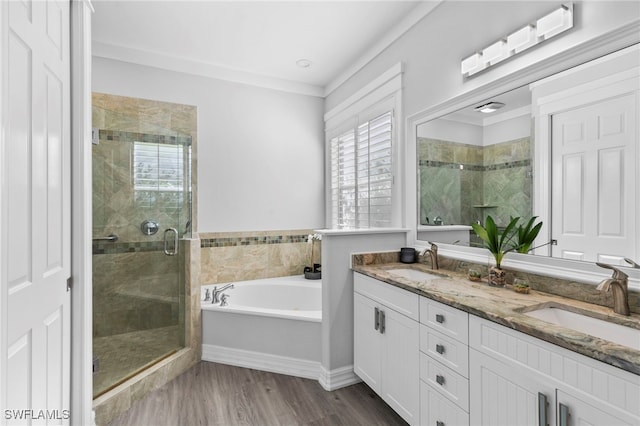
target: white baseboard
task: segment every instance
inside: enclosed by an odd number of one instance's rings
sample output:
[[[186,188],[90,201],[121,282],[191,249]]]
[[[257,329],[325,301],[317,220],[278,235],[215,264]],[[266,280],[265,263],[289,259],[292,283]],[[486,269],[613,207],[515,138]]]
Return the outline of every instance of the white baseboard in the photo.
[[[328,391],[332,391],[344,387],[361,382],[362,380],[354,373],[352,365],[347,366],[332,370],[331,371],[327,370],[323,367],[321,369],[321,374],[319,378],[319,382],[324,389]]]
[[[322,369],[320,362],[269,354],[262,353],[219,346],[215,345],[202,344],[202,361],[214,362],[265,371],[318,380],[320,378]]]

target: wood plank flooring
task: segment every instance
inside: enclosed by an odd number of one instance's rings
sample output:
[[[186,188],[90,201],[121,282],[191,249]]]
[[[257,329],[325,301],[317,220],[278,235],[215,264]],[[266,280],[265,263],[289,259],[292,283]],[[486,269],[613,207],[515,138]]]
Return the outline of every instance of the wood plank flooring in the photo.
[[[244,425],[267,426],[276,425],[335,426],[408,425],[365,384],[361,383],[330,392],[325,391],[317,381],[203,361],[170,382],[134,404],[131,409],[114,419],[108,426],[213,425],[227,426]]]

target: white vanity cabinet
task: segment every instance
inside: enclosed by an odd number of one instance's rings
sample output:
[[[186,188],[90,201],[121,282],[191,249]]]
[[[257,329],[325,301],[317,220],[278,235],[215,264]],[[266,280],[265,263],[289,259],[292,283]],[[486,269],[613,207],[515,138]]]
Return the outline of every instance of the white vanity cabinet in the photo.
[[[419,421],[419,325],[418,321],[419,299],[418,295],[355,272],[354,277],[354,372],[391,406],[397,413],[411,425],[417,425]]]
[[[640,424],[640,376],[630,373],[475,316],[470,316],[469,326],[470,344],[470,419],[472,425],[548,425],[567,426],[587,424],[604,426]]]
[[[354,273],[354,371],[400,415],[412,425],[447,426],[473,425],[496,426],[532,425],[543,426],[574,426],[587,424],[597,426],[640,425],[640,376],[435,301],[361,274]]]
[[[446,426],[460,426],[469,424],[469,416],[468,321],[469,315],[465,312],[424,297],[420,297],[420,377],[421,383],[420,406],[420,421],[421,425]]]

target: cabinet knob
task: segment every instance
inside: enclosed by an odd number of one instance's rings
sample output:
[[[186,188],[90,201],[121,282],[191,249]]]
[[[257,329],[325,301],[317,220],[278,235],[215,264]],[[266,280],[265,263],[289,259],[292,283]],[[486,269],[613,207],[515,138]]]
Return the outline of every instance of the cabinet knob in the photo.
[[[443,323],[445,320],[444,315],[440,314],[436,314],[436,322],[441,323]]]
[[[445,379],[444,376],[440,375],[436,375],[436,381],[439,385],[443,385],[445,383]]]
[[[444,346],[440,344],[436,344],[436,352],[440,354],[443,354],[445,352],[445,348]]]

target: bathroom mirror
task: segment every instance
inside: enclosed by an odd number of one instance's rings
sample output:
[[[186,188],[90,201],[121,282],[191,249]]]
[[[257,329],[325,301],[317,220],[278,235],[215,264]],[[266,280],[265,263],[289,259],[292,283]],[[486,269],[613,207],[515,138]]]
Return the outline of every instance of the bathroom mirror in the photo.
[[[640,170],[638,124],[638,50],[636,46],[595,60],[577,67],[472,104],[466,107],[418,124],[416,128],[417,158],[417,240],[482,248],[471,228],[470,223],[483,223],[490,214],[499,226],[505,226],[512,217],[521,217],[524,222],[537,215],[544,225],[530,253],[567,259],[630,266],[625,257],[639,264],[638,174]]]

